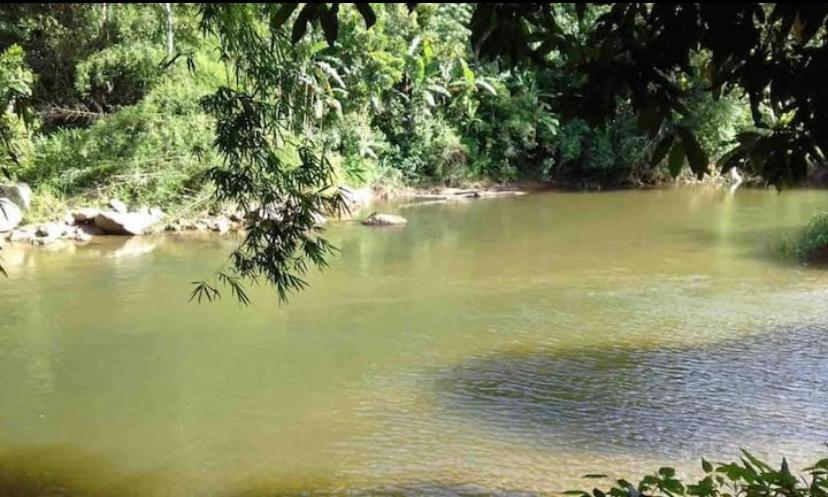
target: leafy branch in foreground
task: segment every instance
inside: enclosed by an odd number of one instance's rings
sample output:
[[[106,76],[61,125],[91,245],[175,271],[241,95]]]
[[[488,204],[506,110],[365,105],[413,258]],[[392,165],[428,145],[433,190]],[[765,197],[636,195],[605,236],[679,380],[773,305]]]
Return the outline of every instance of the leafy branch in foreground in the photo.
[[[645,497],[656,496],[677,497],[682,496],[705,497],[825,497],[828,493],[828,458],[820,460],[812,466],[804,469],[808,476],[798,477],[792,474],[784,458],[779,469],[774,468],[744,450],[739,462],[713,464],[702,458],[702,466],[705,476],[693,484],[686,484],[676,477],[676,471],[669,467],[661,467],[656,474],[644,476],[636,486],[624,479],[615,480],[615,484],[606,489],[595,488],[590,492],[579,490],[568,491],[563,494],[581,497]],[[588,478],[605,479],[605,475],[594,474],[584,476]]]
[[[224,86],[202,100],[203,108],[216,119],[215,147],[223,163],[208,170],[206,174],[215,186],[214,200],[235,204],[249,215],[243,242],[230,255],[231,269],[217,273],[213,284],[204,281],[196,283],[192,298],[211,301],[221,297],[218,286],[228,286],[236,298],[246,304],[249,300],[243,289],[242,281],[263,281],[275,287],[281,301],[285,301],[290,292],[306,287],[304,276],[312,266],[323,268],[335,248],[323,237],[317,221],[320,215],[345,209],[345,201],[334,187],[334,170],[325,154],[325,146],[318,137],[321,121],[310,116],[309,83],[304,75],[308,55],[292,46],[279,29],[263,20],[278,23],[273,5],[214,4],[202,6],[202,28],[218,36],[222,59],[235,69],[235,80],[233,86]]]

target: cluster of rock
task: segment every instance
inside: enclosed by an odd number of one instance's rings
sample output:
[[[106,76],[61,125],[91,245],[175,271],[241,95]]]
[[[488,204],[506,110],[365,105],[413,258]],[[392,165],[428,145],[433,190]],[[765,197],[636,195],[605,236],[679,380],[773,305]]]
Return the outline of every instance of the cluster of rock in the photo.
[[[98,235],[119,235],[134,236],[150,233],[165,216],[159,208],[144,208],[130,212],[125,204],[117,199],[109,200],[107,208],[101,209],[90,207],[80,208],[66,214],[62,220],[22,226],[0,225],[0,231],[9,232],[7,239],[11,242],[28,242],[34,245],[48,245],[59,240],[69,240],[79,242],[86,242]]]
[[[78,208],[67,213],[61,220],[35,224],[19,225],[31,203],[31,190],[26,184],[0,185],[0,231],[8,241],[43,246],[61,240],[79,242],[88,242],[95,236],[113,235],[118,236],[139,236],[161,231],[170,232],[211,232],[223,234],[243,229],[252,218],[279,220],[285,207],[275,204],[262,207],[252,212],[230,211],[215,213],[204,211],[192,219],[165,220],[166,216],[159,208],[141,208],[131,211],[125,203],[117,199],[111,199],[103,208],[91,207]],[[374,200],[373,191],[367,188],[359,189],[340,187],[340,192],[351,214],[356,214]],[[382,226],[403,225],[408,221],[401,216],[374,212],[360,222],[367,226]],[[324,225],[328,221],[323,215],[315,215],[316,226]]]
[[[407,219],[401,216],[397,215],[374,212],[367,217],[366,219],[362,220],[362,224],[368,226],[388,226],[403,225],[407,223]]]
[[[224,234],[242,229],[245,222],[245,217],[242,213],[238,212],[223,213],[214,215],[205,212],[196,219],[180,219],[169,222],[164,227],[164,231],[169,232],[212,232],[220,234]]]
[[[443,203],[460,202],[477,199],[481,199],[507,197],[525,195],[526,191],[509,189],[468,189],[446,188],[441,190],[430,192],[415,191],[402,196],[412,199],[412,203],[403,205],[403,207],[408,207],[416,205],[423,205],[437,203]]]

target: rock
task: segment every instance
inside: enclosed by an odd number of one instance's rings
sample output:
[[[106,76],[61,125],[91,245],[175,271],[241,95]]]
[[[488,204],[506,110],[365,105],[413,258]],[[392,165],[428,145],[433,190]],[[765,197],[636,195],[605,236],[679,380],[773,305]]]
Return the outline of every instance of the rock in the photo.
[[[39,237],[35,236],[31,241],[32,245],[43,246],[49,245],[59,240],[59,238],[55,237]]]
[[[23,229],[17,229],[13,230],[8,238],[9,242],[28,242],[32,240],[35,235],[33,230],[29,228]]]
[[[76,230],[72,237],[73,240],[75,241],[84,243],[89,241],[92,239],[92,235],[91,235],[87,233],[82,230]]]
[[[381,226],[402,225],[407,223],[407,219],[397,215],[377,213],[373,213],[367,218],[362,221],[362,225],[373,226]]]
[[[101,230],[104,234],[115,235],[126,235],[131,236],[142,235],[148,233],[151,227],[160,220],[148,214],[135,213],[101,212],[94,219],[95,226]]]
[[[283,216],[282,210],[284,209],[282,202],[272,202],[262,206],[247,214],[248,219],[257,220],[274,221],[278,222],[282,220]]]
[[[44,238],[57,239],[68,234],[69,229],[65,229],[65,227],[56,223],[46,223],[39,225],[35,231],[34,235],[39,238]]]
[[[0,186],[0,197],[4,197],[9,199],[17,205],[21,211],[25,211],[29,209],[31,202],[32,192],[30,187],[25,183],[19,183],[15,184],[7,184]]]
[[[170,232],[175,232],[182,231],[183,227],[180,222],[176,221],[167,224],[164,226],[164,230]]]
[[[474,189],[467,189],[447,188],[440,191],[438,195],[447,197],[464,198],[479,198],[481,195],[481,191]]]
[[[227,233],[231,228],[231,222],[227,219],[221,218],[212,222],[210,226],[210,230],[222,234]]]
[[[74,222],[79,224],[84,223],[88,223],[93,222],[95,217],[101,212],[99,209],[89,207],[85,207],[76,210],[72,212],[72,216],[74,220]]]
[[[12,199],[3,197],[4,198],[0,198],[0,232],[6,232],[10,231],[19,225],[22,220],[23,211]]]
[[[355,189],[346,185],[338,187],[338,191],[349,208],[358,208],[371,203],[374,197],[373,191],[369,188],[365,188]]]
[[[93,224],[81,224],[75,228],[75,233],[83,233],[92,237],[96,236],[100,236],[104,234],[103,231],[98,228]]]
[[[121,214],[125,214],[129,211],[127,205],[123,202],[117,199],[111,199],[108,204],[111,209],[116,213]]]
[[[150,216],[155,217],[160,220],[166,217],[166,214],[158,207],[153,207],[148,210]]]
[[[196,220],[185,221],[181,228],[185,230],[196,231],[206,231],[209,227],[206,221],[200,219]]]

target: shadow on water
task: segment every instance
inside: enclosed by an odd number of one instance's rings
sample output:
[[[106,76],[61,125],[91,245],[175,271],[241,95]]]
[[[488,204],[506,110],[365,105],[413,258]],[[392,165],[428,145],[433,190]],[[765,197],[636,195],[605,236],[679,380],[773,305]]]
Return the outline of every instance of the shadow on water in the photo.
[[[821,328],[785,330],[694,348],[581,350],[541,353],[502,353],[476,358],[442,372],[437,382],[438,394],[447,415],[479,420],[491,433],[540,447],[573,447],[584,451],[608,453],[642,452],[669,456],[713,453],[766,443],[779,447],[828,442],[828,360],[828,330]]]
[[[492,489],[476,485],[456,484],[422,481],[406,481],[370,484],[350,482],[346,479],[329,477],[305,477],[299,476],[255,479],[238,482],[227,489],[195,490],[204,487],[203,483],[189,481],[170,471],[127,472],[117,469],[111,461],[68,445],[44,446],[0,449],[0,497],[172,497],[197,495],[207,497],[300,497],[371,496],[386,497],[412,495],[438,497],[459,497],[500,496],[527,497],[538,494],[516,490]],[[274,473],[278,475],[278,468],[274,468]]]
[[[17,448],[0,450],[0,495],[7,497],[32,497],[55,496],[80,497],[153,497],[167,495],[165,488],[169,488],[173,480],[160,472],[120,473],[108,460],[68,446],[56,445],[52,446]]]

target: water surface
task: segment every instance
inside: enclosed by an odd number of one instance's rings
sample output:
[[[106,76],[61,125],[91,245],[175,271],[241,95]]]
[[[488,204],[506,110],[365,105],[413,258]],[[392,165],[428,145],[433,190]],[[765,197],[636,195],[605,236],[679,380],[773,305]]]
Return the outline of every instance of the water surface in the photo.
[[[281,307],[268,289],[253,288],[253,306],[245,309],[230,300],[208,305],[188,303],[190,281],[207,277],[222,264],[232,241],[215,238],[149,238],[94,243],[72,251],[3,251],[10,277],[0,287],[0,490],[15,488],[21,496],[67,487],[74,495],[270,495],[299,492],[427,494],[538,493],[580,486],[578,476],[595,471],[634,475],[670,462],[689,472],[702,454],[719,460],[744,447],[773,460],[785,455],[801,466],[826,452],[828,395],[828,273],[778,261],[771,246],[828,206],[828,191],[784,191],[656,190],[597,193],[555,193],[404,209],[409,224],[405,228],[373,229],[346,222],[328,231],[342,251],[326,273],[311,275],[311,289]]]

